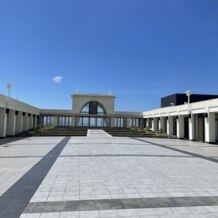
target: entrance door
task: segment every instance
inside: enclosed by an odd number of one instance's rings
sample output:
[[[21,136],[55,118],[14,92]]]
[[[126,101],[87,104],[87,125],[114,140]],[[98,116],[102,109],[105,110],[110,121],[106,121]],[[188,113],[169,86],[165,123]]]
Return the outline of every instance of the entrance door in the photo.
[[[205,134],[204,131],[205,133],[204,129],[205,131],[204,120],[204,116],[203,115],[199,115],[198,118],[198,141],[205,141]]]
[[[185,139],[189,139],[189,119],[190,118],[186,117],[184,119],[184,137]]]

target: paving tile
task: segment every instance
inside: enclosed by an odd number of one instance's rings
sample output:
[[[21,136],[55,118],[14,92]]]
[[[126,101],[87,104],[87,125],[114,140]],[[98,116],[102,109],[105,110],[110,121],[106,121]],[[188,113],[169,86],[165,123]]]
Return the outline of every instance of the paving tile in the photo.
[[[99,210],[99,213],[100,217],[108,218],[107,217],[109,218],[116,217],[120,216],[119,215],[118,210]]]
[[[99,218],[100,217],[98,211],[81,211],[80,214],[80,218]]]
[[[138,216],[167,216],[171,217],[178,213],[177,216],[217,215],[216,207],[217,199],[213,197],[218,195],[218,163],[205,159],[200,156],[184,154],[178,151],[155,145],[153,143],[162,144],[172,148],[176,147],[183,150],[201,155],[208,154],[206,155],[218,154],[218,149],[214,147],[202,147],[206,145],[201,143],[173,140],[151,139],[139,139],[147,141],[139,141],[134,139],[118,137],[103,138],[87,137],[73,137],[65,147],[49,171],[31,200],[31,202],[52,203],[46,210],[53,210],[53,203],[57,204],[56,210],[60,210],[59,216],[64,216],[64,211],[67,211],[65,215],[77,210],[91,210],[93,215],[96,216],[93,210],[98,211],[98,215],[101,216],[101,211],[107,211],[104,216],[109,216],[112,210],[111,217],[120,216],[120,214],[114,214],[115,209],[121,211],[124,215],[131,207],[136,214],[125,214],[129,217]],[[12,145],[13,155],[9,148],[0,148],[0,182],[1,184],[0,193],[5,193],[3,192],[12,186],[17,179],[21,177],[54,146],[55,139],[46,137],[48,138],[37,138],[30,141],[20,141],[17,145],[14,141]],[[169,208],[155,208],[156,215],[152,214],[154,211],[152,204],[155,204],[161,207],[172,202]],[[25,201],[27,189],[23,189],[19,191],[24,193],[22,200]],[[38,182],[37,176],[33,176],[29,182]],[[38,142],[38,151],[30,142]],[[180,200],[176,202],[171,200],[175,197]],[[187,200],[186,197],[196,197],[192,200]],[[11,156],[8,158],[1,158],[2,152],[4,156]],[[16,147],[19,160],[15,157]],[[181,208],[176,207],[178,204],[185,205]],[[23,215],[33,215],[36,213],[27,213]],[[20,200],[14,198],[15,202]],[[154,203],[149,203],[147,199]],[[43,142],[46,146],[42,147]],[[205,196],[210,198],[201,198]],[[154,198],[160,200],[154,201]],[[140,208],[144,206],[149,208]],[[32,156],[40,155],[36,157]]]

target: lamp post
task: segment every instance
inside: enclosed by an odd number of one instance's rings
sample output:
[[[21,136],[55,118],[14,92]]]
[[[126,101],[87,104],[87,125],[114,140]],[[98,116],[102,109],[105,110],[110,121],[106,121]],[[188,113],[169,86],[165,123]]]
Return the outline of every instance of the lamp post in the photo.
[[[190,99],[191,91],[189,90],[185,92],[185,93],[188,98],[188,112],[190,115]]]
[[[11,82],[8,82],[7,86],[8,90],[8,97],[10,97],[11,89],[13,85]]]

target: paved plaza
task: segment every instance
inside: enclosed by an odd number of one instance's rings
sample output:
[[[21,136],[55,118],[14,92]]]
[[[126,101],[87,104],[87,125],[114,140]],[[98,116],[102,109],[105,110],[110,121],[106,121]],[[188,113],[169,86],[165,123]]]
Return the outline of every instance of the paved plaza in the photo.
[[[86,137],[33,137],[16,140],[1,141],[0,150],[0,217],[10,217],[33,218],[46,217],[59,218],[107,218],[124,217],[128,218],[157,217],[218,217],[218,145],[172,139],[139,138],[113,137],[101,130],[89,130]]]

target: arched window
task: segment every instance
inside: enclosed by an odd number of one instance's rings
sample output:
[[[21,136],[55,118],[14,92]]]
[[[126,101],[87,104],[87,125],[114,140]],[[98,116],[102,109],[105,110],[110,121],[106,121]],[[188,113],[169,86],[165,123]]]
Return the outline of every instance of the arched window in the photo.
[[[100,102],[95,101],[91,101],[89,102],[82,107],[84,108],[82,108],[80,113],[82,114],[95,115],[105,115],[106,113],[106,111],[102,104],[98,103]]]

